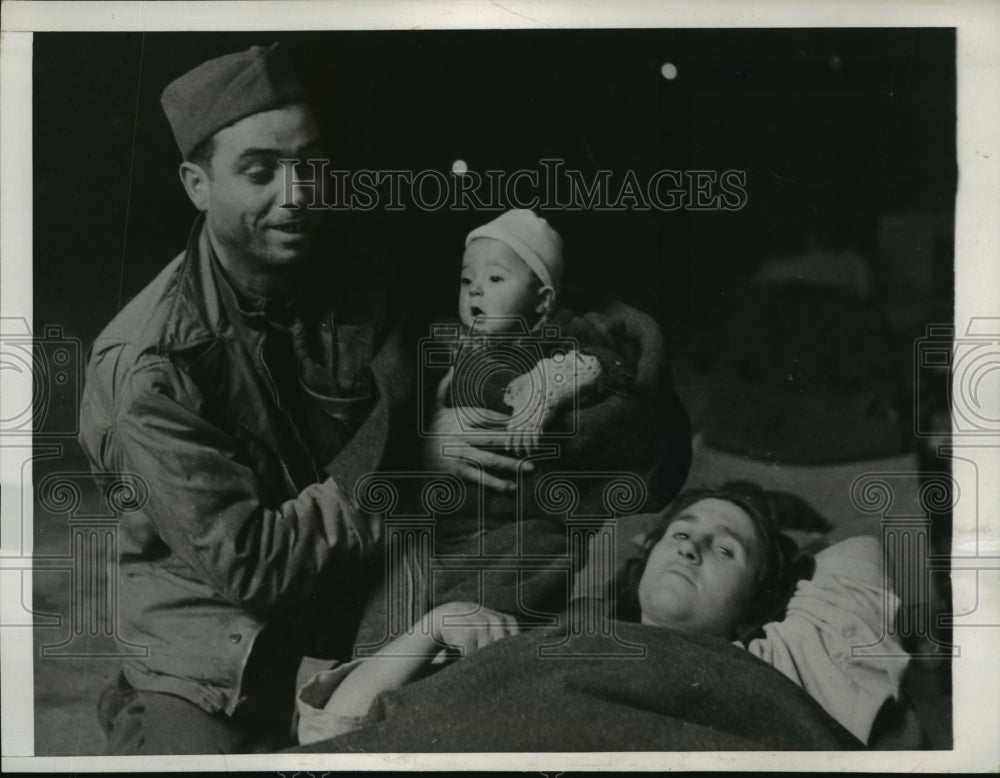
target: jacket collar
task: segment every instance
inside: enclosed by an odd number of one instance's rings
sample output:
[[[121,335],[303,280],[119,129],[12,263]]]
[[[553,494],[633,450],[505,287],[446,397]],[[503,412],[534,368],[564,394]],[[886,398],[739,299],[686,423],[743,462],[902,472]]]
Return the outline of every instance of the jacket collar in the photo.
[[[165,352],[178,351],[201,345],[219,336],[233,323],[262,331],[269,319],[280,320],[290,317],[296,304],[295,300],[276,302],[251,297],[240,292],[222,267],[213,250],[203,214],[199,214],[191,229],[176,283],[174,298],[160,344],[161,350]]]
[[[199,214],[189,234],[188,243],[181,262],[169,314],[160,341],[160,350],[167,353],[183,350],[207,343],[217,338],[230,322],[220,297],[220,292],[210,261],[211,251],[204,214]]]

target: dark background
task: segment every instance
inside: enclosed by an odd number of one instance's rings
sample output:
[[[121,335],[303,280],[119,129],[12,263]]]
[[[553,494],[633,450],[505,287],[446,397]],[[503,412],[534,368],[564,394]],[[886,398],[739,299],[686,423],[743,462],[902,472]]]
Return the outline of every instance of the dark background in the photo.
[[[854,248],[871,263],[882,299],[919,307],[950,307],[952,291],[952,229],[955,186],[955,50],[952,30],[912,29],[793,30],[443,31],[398,32],[69,34],[43,33],[35,36],[34,160],[35,324],[60,323],[87,342],[182,248],[194,214],[176,177],[180,159],[158,101],[165,83],[208,58],[274,40],[286,42],[312,90],[334,167],[449,171],[453,160],[463,158],[473,170],[537,168],[542,157],[562,158],[569,169],[635,171],[642,182],[659,169],[746,170],[748,203],[740,212],[546,212],[566,242],[566,284],[606,291],[655,314],[682,347],[690,320],[752,274],[760,261],[797,253],[808,230],[824,236],[829,248]],[[414,309],[451,313],[464,233],[497,213],[401,211],[331,215],[354,243],[393,262]],[[902,216],[936,224],[934,240],[917,256],[895,256],[879,228],[887,218]],[[677,65],[678,77],[668,82],[659,72],[664,61]],[[903,319],[920,319],[919,311],[906,310]]]

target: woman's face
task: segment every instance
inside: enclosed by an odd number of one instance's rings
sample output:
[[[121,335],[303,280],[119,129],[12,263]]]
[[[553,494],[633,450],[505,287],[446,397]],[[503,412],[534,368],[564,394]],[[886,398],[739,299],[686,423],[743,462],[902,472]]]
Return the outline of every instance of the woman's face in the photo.
[[[727,500],[706,497],[678,513],[650,554],[640,582],[638,596],[644,624],[673,628],[689,632],[730,636],[736,631],[758,588],[765,559],[765,549],[752,520],[743,509]]]

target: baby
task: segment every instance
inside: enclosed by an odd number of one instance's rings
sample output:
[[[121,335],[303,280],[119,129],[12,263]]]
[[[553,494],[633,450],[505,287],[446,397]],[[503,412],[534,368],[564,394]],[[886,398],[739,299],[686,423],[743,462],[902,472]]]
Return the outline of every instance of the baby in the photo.
[[[466,429],[507,427],[506,450],[516,458],[527,458],[538,452],[540,440],[549,435],[546,449],[519,473],[519,487],[490,488],[500,480],[488,470],[470,472],[470,481],[482,478],[483,489],[470,484],[463,506],[438,520],[433,532],[433,560],[408,556],[390,578],[405,581],[404,629],[436,606],[453,601],[469,602],[518,615],[560,613],[569,597],[566,521],[539,506],[534,492],[543,467],[571,472],[614,469],[598,460],[615,442],[609,437],[625,428],[625,417],[645,413],[643,405],[626,394],[635,383],[638,350],[621,320],[596,310],[577,315],[557,303],[563,267],[562,239],[546,220],[527,210],[512,210],[468,233],[461,269],[457,327],[449,327],[445,348],[452,350],[445,375],[430,369],[424,377],[440,411],[452,410]],[[388,595],[377,590],[370,600],[355,643],[366,647],[398,634],[389,632]],[[519,570],[510,562],[523,552],[533,557],[531,568]],[[643,463],[623,463],[632,472],[644,472]],[[619,399],[606,414],[600,405],[612,397]],[[645,456],[642,447],[633,440],[623,443]],[[593,415],[578,424],[581,408]]]
[[[556,306],[564,263],[561,237],[546,221],[529,210],[511,210],[468,234],[462,262],[458,311],[462,334],[454,343],[453,367],[439,389],[439,398],[448,407],[489,410],[507,415],[508,450],[521,457],[537,451],[539,438],[559,410],[608,393],[628,380],[628,368],[612,342],[587,342],[576,336],[572,312]],[[472,426],[481,420],[472,415],[465,418]]]

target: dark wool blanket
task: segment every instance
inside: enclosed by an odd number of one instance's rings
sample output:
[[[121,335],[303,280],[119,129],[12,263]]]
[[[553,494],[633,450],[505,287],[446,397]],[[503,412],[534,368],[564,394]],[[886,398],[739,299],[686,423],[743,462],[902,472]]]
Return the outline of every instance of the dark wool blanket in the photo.
[[[689,635],[630,623],[614,622],[618,640],[645,646],[642,658],[622,658],[614,637],[575,637],[560,648],[564,656],[539,658],[539,648],[557,643],[566,629],[540,630],[505,639],[449,666],[434,675],[380,696],[373,705],[364,727],[342,736],[295,749],[310,752],[423,752],[741,750],[852,750],[863,746],[793,682],[768,665],[722,639]]]

